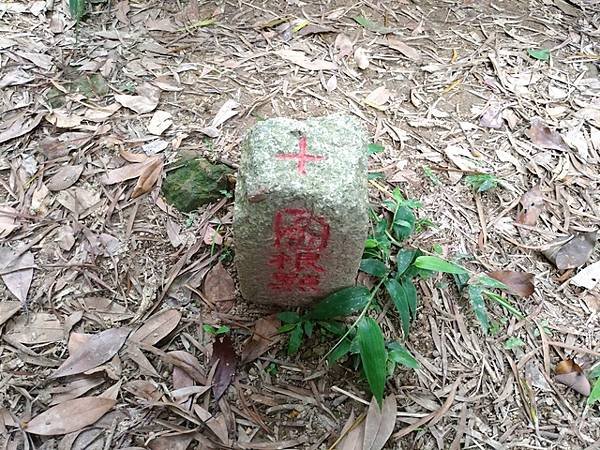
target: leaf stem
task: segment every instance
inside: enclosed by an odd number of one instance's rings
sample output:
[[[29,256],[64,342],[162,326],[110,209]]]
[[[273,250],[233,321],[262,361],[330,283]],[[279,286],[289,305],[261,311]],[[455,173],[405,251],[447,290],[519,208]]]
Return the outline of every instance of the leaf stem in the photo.
[[[369,299],[367,303],[364,307],[357,319],[351,325],[346,332],[336,343],[321,359],[319,363],[320,365],[348,336],[352,330],[356,327],[359,321],[364,317],[374,298],[376,294],[386,278],[387,277],[382,277],[377,285],[373,289],[370,294]]]

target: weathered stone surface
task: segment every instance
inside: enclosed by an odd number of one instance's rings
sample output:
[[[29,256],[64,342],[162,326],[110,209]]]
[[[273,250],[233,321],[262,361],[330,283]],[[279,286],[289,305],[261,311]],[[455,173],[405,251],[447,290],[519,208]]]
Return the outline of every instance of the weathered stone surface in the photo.
[[[234,234],[236,250],[236,261],[242,294],[248,301],[285,305],[305,305],[334,291],[354,284],[361,258],[368,227],[367,162],[366,152],[367,138],[358,121],[349,116],[334,115],[302,121],[284,118],[269,119],[256,125],[248,134],[243,146],[236,190],[234,217]]]
[[[233,172],[228,167],[221,164],[213,164],[206,160],[201,158],[186,160],[181,167],[173,171],[167,176],[162,185],[162,191],[168,202],[172,204],[179,210],[183,212],[190,212],[196,209],[203,204],[220,199],[223,196],[222,191],[227,190],[227,175]]]

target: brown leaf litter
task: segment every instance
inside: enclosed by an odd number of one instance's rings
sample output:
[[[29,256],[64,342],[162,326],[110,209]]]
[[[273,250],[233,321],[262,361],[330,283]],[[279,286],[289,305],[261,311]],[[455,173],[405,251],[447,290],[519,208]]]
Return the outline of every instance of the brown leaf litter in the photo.
[[[597,404],[586,406],[586,373],[600,361],[598,309],[598,248],[593,235],[600,227],[600,109],[598,105],[597,33],[593,25],[600,12],[594,2],[547,0],[527,9],[517,0],[498,2],[349,2],[270,2],[214,3],[191,0],[181,5],[123,1],[94,3],[76,26],[63,2],[0,2],[3,31],[0,40],[0,340],[0,398],[0,444],[1,448],[310,449],[421,448],[590,448],[600,439]],[[499,269],[497,275],[519,298],[523,321],[492,300],[485,300],[491,322],[490,335],[484,335],[450,277],[418,280],[419,310],[405,344],[422,365],[415,371],[398,367],[387,383],[384,413],[372,402],[352,356],[330,367],[318,363],[330,349],[330,337],[317,326],[296,357],[287,357],[276,311],[248,303],[237,294],[233,256],[232,201],[228,197],[184,216],[163,200],[160,191],[162,176],[184,156],[201,156],[236,167],[246,130],[262,118],[318,116],[338,111],[358,117],[374,142],[385,150],[369,157],[370,201],[376,210],[395,188],[423,205],[416,212],[419,229],[405,245],[458,257],[477,275]],[[499,187],[475,198],[463,178],[477,172],[498,176]],[[381,324],[387,343],[403,339],[397,319],[388,312]],[[550,50],[549,61],[534,59],[528,50]],[[204,331],[205,323],[222,329],[218,337]]]

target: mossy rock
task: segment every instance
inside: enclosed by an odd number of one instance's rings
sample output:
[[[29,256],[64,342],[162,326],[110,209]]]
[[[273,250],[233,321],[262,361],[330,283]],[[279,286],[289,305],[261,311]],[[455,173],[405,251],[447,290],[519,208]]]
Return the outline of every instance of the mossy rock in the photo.
[[[204,159],[199,158],[185,161],[182,166],[174,170],[168,174],[162,185],[162,191],[167,201],[180,211],[185,212],[190,212],[207,203],[213,202],[223,197],[223,193],[227,188],[227,176],[231,174],[232,170],[227,166],[220,164],[213,164]]]

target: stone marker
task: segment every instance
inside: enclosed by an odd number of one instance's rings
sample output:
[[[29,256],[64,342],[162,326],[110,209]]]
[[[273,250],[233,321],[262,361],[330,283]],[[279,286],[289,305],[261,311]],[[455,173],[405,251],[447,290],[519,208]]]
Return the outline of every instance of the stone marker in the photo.
[[[368,212],[366,135],[356,119],[342,114],[301,121],[284,118],[271,119],[259,123],[249,132],[243,146],[235,197],[234,222],[234,235],[236,248],[236,262],[242,295],[249,301],[291,306],[305,305],[341,288],[353,285],[359,266],[368,229]]]

